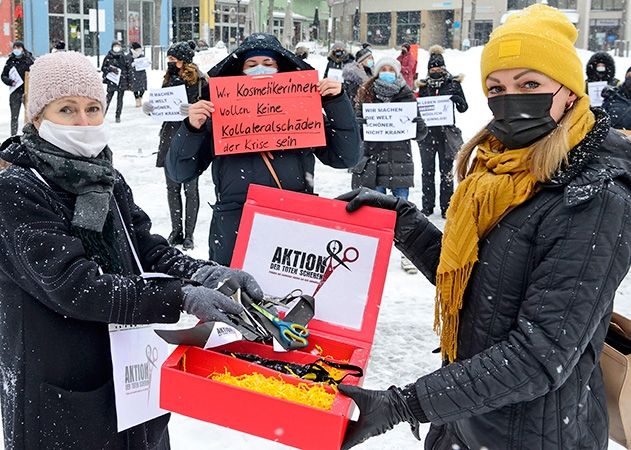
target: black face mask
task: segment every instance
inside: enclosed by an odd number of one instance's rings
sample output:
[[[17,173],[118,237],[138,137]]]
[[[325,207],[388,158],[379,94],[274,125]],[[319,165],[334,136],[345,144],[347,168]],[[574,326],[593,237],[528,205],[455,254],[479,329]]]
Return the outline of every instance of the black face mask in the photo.
[[[179,69],[176,62],[167,62],[167,72],[172,75],[178,75],[179,71]]]
[[[444,74],[443,72],[430,72],[429,75],[430,78],[435,79],[439,79],[443,78]]]
[[[510,94],[492,97],[488,99],[488,104],[495,117],[486,128],[492,134],[509,149],[525,148],[551,132],[556,128],[557,124],[550,114],[554,95],[560,91],[561,87],[555,93],[529,94]]]

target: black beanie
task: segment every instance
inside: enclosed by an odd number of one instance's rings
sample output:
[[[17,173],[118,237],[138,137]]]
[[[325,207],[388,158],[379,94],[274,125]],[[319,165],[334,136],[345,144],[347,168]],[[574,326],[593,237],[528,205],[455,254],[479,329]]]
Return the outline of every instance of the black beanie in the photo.
[[[132,42],[130,46],[131,46],[132,49],[140,49],[141,47],[141,45],[137,42]]]
[[[430,54],[428,64],[428,69],[436,67],[444,67],[445,65],[444,59],[442,55],[444,48],[438,45],[433,45],[429,50]]]
[[[193,59],[195,53],[189,42],[177,42],[179,43],[172,44],[167,51],[167,56],[172,56],[181,61],[185,63],[192,63]]]
[[[368,48],[362,48],[355,54],[355,58],[358,63],[366,59],[372,55],[372,51]]]

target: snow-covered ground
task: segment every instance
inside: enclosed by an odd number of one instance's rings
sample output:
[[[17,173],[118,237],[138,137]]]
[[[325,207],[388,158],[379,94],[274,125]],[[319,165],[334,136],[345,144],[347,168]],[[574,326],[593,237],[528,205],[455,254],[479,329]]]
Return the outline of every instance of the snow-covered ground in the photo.
[[[440,362],[438,356],[430,352],[438,346],[438,341],[432,330],[434,311],[434,287],[421,275],[409,275],[400,270],[399,251],[393,250],[373,346],[364,386],[375,389],[386,388],[391,385],[405,385],[437,368]],[[134,107],[133,94],[126,92],[121,124],[115,124],[113,110],[106,118],[111,130],[110,146],[114,154],[114,164],[121,171],[132,188],[137,202],[153,219],[154,231],[166,236],[170,231],[170,227],[163,170],[155,167],[155,154],[158,144],[158,133],[160,124],[143,115],[142,111]],[[290,448],[283,445],[179,415],[173,413],[170,428],[172,447],[177,450],[192,449],[247,449],[268,450]],[[462,73],[466,75],[463,84],[470,110],[457,116],[457,123],[461,128],[466,141],[492,117],[481,89],[479,71],[480,47],[465,52],[447,49],[444,55],[448,69],[454,74]],[[196,248],[189,254],[201,258],[207,258],[207,241],[211,210],[208,204],[215,202],[210,172],[201,175],[199,186],[202,200],[195,238]],[[350,189],[350,175],[344,170],[337,170],[318,164],[315,174],[316,191],[323,197],[334,197]],[[371,439],[356,448],[380,450],[394,449],[403,450],[422,448],[420,443],[412,437],[408,425],[397,427],[386,435]],[[9,122],[8,89],[3,86],[0,90],[0,143],[9,136]],[[616,301],[616,310],[631,315],[631,276],[627,276],[620,287]],[[410,200],[421,204],[421,168],[418,150],[413,143],[416,169],[415,187],[411,189]],[[201,69],[208,70],[226,51],[212,51],[197,56]],[[631,58],[616,58],[617,77],[623,79],[627,68],[631,65]],[[326,58],[318,52],[307,60],[322,73],[326,65]],[[153,71],[148,74],[150,87],[160,87],[162,73]],[[419,73],[424,74],[428,58],[428,51],[421,50],[419,57]],[[375,50],[376,59],[382,56],[397,56],[397,50]],[[442,227],[445,221],[435,215],[430,218],[437,226]],[[591,53],[586,51],[578,51],[585,64]],[[313,430],[315,439],[324,430]],[[610,448],[623,449],[612,442]],[[5,59],[0,58],[0,67],[4,66]],[[420,435],[428,428],[424,425]]]

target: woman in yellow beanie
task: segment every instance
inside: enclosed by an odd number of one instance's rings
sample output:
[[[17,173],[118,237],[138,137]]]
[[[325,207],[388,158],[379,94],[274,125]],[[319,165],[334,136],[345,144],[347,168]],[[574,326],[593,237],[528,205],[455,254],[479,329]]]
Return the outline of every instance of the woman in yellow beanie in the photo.
[[[601,110],[591,110],[584,89],[582,67],[575,50],[576,29],[559,10],[538,4],[513,15],[494,32],[482,53],[481,68],[483,85],[494,119],[461,149],[457,162],[459,184],[449,207],[443,234],[409,202],[362,189],[341,196],[350,212],[366,204],[396,211],[395,245],[436,285],[436,329],[444,362],[443,367],[402,388],[374,391],[340,385],[340,391],[352,397],[361,410],[359,421],[348,426],[344,450],[407,420],[418,438],[419,423],[431,422],[424,449],[606,449],[608,445],[607,409],[599,359],[612,311],[615,292],[631,263],[631,144],[609,126],[608,116]]]

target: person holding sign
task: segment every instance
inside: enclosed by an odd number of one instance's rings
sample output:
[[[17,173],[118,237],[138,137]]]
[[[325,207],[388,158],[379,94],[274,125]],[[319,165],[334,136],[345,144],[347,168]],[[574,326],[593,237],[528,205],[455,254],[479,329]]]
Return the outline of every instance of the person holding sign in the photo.
[[[142,46],[137,42],[131,42],[131,54],[133,59],[131,63],[130,78],[130,89],[133,93],[136,101],[136,107],[141,107],[143,94],[147,89],[147,78],[146,67],[142,65],[146,60]]]
[[[461,131],[455,124],[455,112],[452,105],[449,112],[450,125],[440,125],[428,123],[428,133],[424,140],[419,143],[422,168],[422,212],[428,216],[433,214],[435,202],[435,175],[436,155],[438,155],[440,178],[440,193],[439,197],[441,216],[445,217],[453,191],[453,176],[452,171],[455,156],[463,142]],[[419,98],[446,96],[461,114],[469,108],[461,85],[464,75],[454,77],[447,71],[443,55],[444,50],[440,45],[435,45],[430,48],[430,55],[428,63],[428,77],[418,82],[419,89],[417,94]]]
[[[118,41],[113,41],[111,49],[103,60],[101,68],[103,76],[103,81],[107,86],[107,99],[106,114],[114,94],[117,94],[117,101],[115,117],[116,123],[120,123],[123,104],[123,100],[124,92],[129,88],[129,80],[131,68],[132,57],[123,53],[122,44]]]
[[[182,184],[171,179],[165,169],[165,176],[167,188],[167,196],[172,230],[168,238],[169,245],[182,245],[184,250],[190,250],[194,248],[194,241],[193,237],[198,215],[199,203],[198,176]],[[209,98],[208,82],[205,75],[199,71],[197,65],[193,63],[194,51],[194,41],[189,42],[181,42],[171,45],[167,51],[167,71],[164,76],[162,86],[163,88],[185,85],[188,104],[194,104],[200,100]],[[165,159],[173,138],[180,127],[182,121],[164,121],[160,131],[160,140],[156,166],[165,167]],[[143,104],[143,109],[146,114],[151,114],[154,108],[150,101]],[[185,207],[183,208],[181,192],[184,187]],[[183,228],[183,213],[185,225]]]
[[[335,42],[329,52],[327,65],[324,74],[324,78],[331,78],[336,80],[342,82],[342,71],[346,65],[352,63],[354,59],[352,55],[346,50],[346,46],[341,42]]]
[[[595,52],[589,59],[586,65],[586,92],[589,93],[589,83],[594,82],[605,82],[610,86],[616,86],[621,82],[615,76],[615,62],[612,56],[606,52]]]
[[[18,131],[18,123],[21,106],[24,100],[26,74],[29,70],[34,61],[32,54],[25,49],[22,41],[15,41],[13,45],[13,50],[6,62],[1,75],[2,82],[10,87],[9,103],[11,115],[11,135],[16,135]]]
[[[234,105],[217,112],[214,104],[206,99],[190,105],[188,116],[174,137],[167,155],[166,168],[168,176],[176,182],[186,182],[198,177],[212,162],[212,174],[217,202],[214,206],[209,237],[210,259],[226,265],[230,263],[249,184],[256,184],[309,193],[313,192],[315,157],[325,164],[335,168],[348,168],[356,165],[360,157],[360,144],[358,128],[350,101],[342,90],[341,83],[326,78],[315,84],[308,83],[306,89],[321,97],[321,103],[304,112],[304,116],[289,118],[293,120],[317,116],[318,122],[304,121],[305,125],[312,125],[323,132],[326,145],[315,147],[294,147],[280,151],[266,151],[262,148],[253,152],[216,155],[226,147],[217,147],[220,137],[213,135],[213,117],[221,116],[222,120],[231,119],[234,128],[254,114],[245,114]],[[256,33],[246,38],[238,48],[209,71],[210,85],[213,86],[213,78],[234,77],[233,84],[236,88],[247,85],[250,80],[238,75],[259,76],[282,91],[286,87],[274,83],[274,75],[313,70],[310,65],[283,47],[273,35]],[[257,108],[257,116],[281,114],[279,103],[262,101]],[[282,144],[291,145],[298,132],[282,136]],[[247,137],[256,138],[256,133],[250,133]],[[322,107],[324,111],[324,125],[322,125]]]
[[[612,128],[627,130],[631,130],[631,67],[629,67],[625,75],[625,81],[616,87],[606,88],[603,92],[604,101],[602,107],[610,116]]]
[[[0,344],[2,420],[5,448],[116,449],[169,449],[168,415],[161,411],[155,417],[118,433],[114,380],[120,379],[120,372],[113,373],[115,351],[122,351],[111,342],[107,324],[118,324],[128,327],[140,324],[177,322],[183,310],[205,321],[224,321],[226,313],[241,313],[242,307],[215,289],[218,282],[232,276],[254,298],[262,299],[261,289],[250,275],[212,263],[187,257],[151,231],[151,220],[134,202],[130,188],[113,165],[104,115],[106,100],[100,76],[88,58],[76,52],[56,52],[39,57],[31,69],[28,111],[34,122],[26,124],[22,138],[14,137],[2,144],[0,156],[13,164],[0,173],[0,236]],[[132,379],[145,379],[148,364],[160,364],[155,350],[146,353],[142,344],[138,365],[123,367]],[[142,392],[133,408],[139,414],[148,404],[147,392]],[[152,328],[144,329],[154,336]]]
[[[607,114],[592,108],[584,89],[583,67],[574,45],[578,30],[560,10],[538,3],[508,17],[505,23],[493,31],[481,54],[481,81],[494,119],[465,145],[458,156],[456,171],[460,180],[448,212],[444,232],[435,227],[413,204],[368,190],[344,195],[349,211],[368,205],[396,211],[395,243],[436,286],[436,330],[440,335],[440,349],[444,362],[442,367],[406,386],[373,391],[339,384],[339,390],[352,398],[360,409],[359,422],[349,424],[343,449],[348,449],[405,421],[410,423],[418,438],[418,422],[432,423],[424,443],[426,450],[519,448],[528,449],[607,449],[609,440],[605,392],[599,360],[610,321],[616,291],[631,266],[631,162],[628,157],[631,143],[610,128]]]

